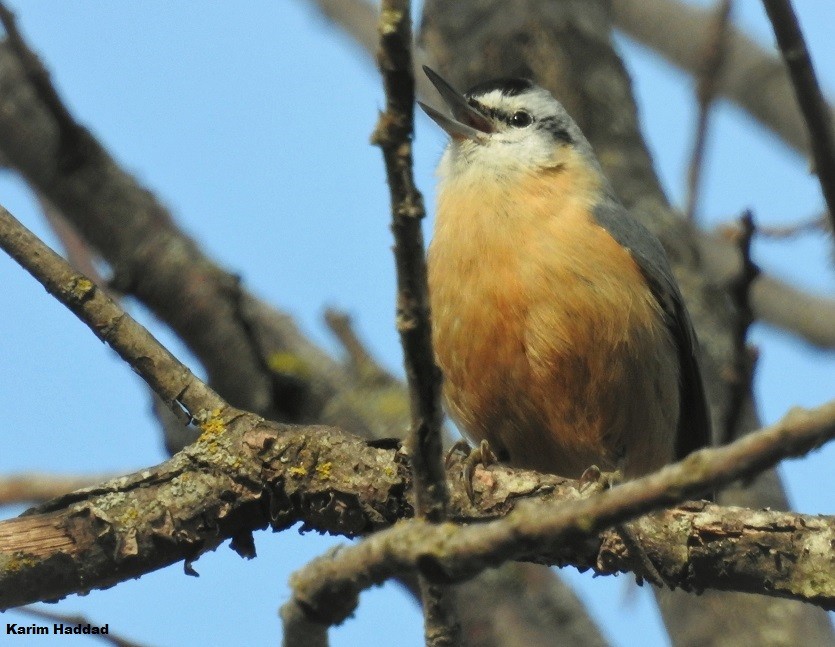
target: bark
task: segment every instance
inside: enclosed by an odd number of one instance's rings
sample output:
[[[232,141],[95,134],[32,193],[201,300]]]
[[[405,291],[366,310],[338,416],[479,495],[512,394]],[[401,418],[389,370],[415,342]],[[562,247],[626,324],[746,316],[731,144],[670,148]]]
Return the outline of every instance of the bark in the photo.
[[[447,476],[451,487],[450,517],[460,524],[394,523],[414,515],[412,482],[405,455],[401,450],[372,447],[359,438],[330,427],[286,426],[231,409],[205,426],[199,440],[163,464],[61,497],[13,519],[0,522],[0,609],[106,587],[182,560],[188,573],[201,554],[232,538],[231,547],[244,557],[254,557],[252,532],[267,527],[280,531],[302,521],[304,529],[355,537],[390,528],[368,539],[367,553],[378,554],[381,546],[400,560],[382,564],[388,574],[407,573],[416,566],[435,582],[455,581],[508,558],[593,569],[602,574],[632,571],[642,575],[643,561],[632,554],[615,529],[589,535],[594,528],[693,491],[694,483],[704,484],[739,460],[731,448],[712,451],[712,456],[690,461],[591,498],[579,498],[576,481],[495,465],[476,473],[477,504],[471,503],[461,478],[461,456],[451,462]],[[647,556],[670,585],[697,591],[710,587],[792,597],[835,609],[835,566],[830,548],[835,535],[835,518],[717,506],[706,502],[689,502],[642,517],[630,526],[642,541]],[[818,420],[818,433],[833,435],[833,405],[808,415]],[[556,543],[550,537],[549,524],[559,524],[560,515],[572,519],[573,529]],[[778,603],[772,597],[748,596]],[[535,625],[525,633],[537,634]]]

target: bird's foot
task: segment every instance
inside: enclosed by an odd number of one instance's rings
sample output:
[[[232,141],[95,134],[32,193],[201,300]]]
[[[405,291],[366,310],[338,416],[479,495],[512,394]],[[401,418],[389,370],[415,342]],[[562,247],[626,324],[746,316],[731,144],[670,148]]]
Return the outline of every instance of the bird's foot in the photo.
[[[447,467],[451,461],[450,458],[454,452],[460,452],[465,454],[465,458],[463,464],[463,475],[465,490],[471,503],[475,502],[475,496],[473,488],[473,477],[477,466],[487,467],[499,461],[486,439],[481,440],[477,448],[472,449],[466,441],[462,439],[456,442],[450,449],[447,455],[446,461]]]

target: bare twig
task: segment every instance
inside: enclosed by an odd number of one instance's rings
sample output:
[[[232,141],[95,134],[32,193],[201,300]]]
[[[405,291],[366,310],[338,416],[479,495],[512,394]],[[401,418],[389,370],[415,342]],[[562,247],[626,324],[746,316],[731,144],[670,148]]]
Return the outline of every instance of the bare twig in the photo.
[[[772,25],[778,43],[789,71],[799,105],[804,117],[809,136],[809,143],[823,194],[835,230],[835,139],[830,112],[817,80],[813,64],[790,0],[762,0]]]
[[[93,282],[75,271],[60,257],[17,221],[7,210],[0,206],[0,246],[25,269],[43,284],[45,288],[89,327],[100,339],[108,344],[135,370],[175,413],[187,412],[191,418],[200,418],[215,410],[221,410],[227,407],[224,401],[160,344],[146,329],[129,317],[122,308],[95,286]]]
[[[440,371],[435,363],[432,349],[424,245],[421,222],[425,215],[422,196],[415,185],[412,173],[411,140],[413,136],[414,84],[411,57],[411,22],[408,2],[401,0],[388,0],[382,4],[380,23],[381,44],[378,57],[386,91],[386,111],[381,114],[372,139],[383,151],[391,197],[392,225],[395,241],[394,251],[397,271],[397,325],[404,351],[404,360],[412,404],[412,434],[409,448],[415,471],[418,510],[431,521],[443,520],[446,498],[440,430],[443,415],[440,400]]]
[[[44,473],[28,472],[24,473],[0,476],[0,505],[5,505],[36,502],[42,502],[85,487],[90,486],[112,477],[103,475],[97,476],[62,476]]]
[[[415,569],[433,581],[446,583],[462,581],[489,567],[533,553],[540,554],[563,542],[576,543],[610,526],[742,477],[754,474],[775,463],[786,449],[793,454],[802,454],[835,436],[835,406],[835,401],[815,411],[793,411],[776,425],[749,435],[723,448],[700,450],[682,461],[640,479],[625,483],[592,498],[533,505],[520,505],[503,519],[476,526],[434,525],[419,519],[397,525],[353,546],[344,548],[312,562],[292,578],[295,600],[316,615],[333,623],[339,622],[354,609],[347,601],[356,600],[360,590]],[[828,609],[835,609],[835,580],[817,590],[810,601]],[[781,595],[791,596],[790,591],[780,591]]]
[[[695,222],[704,158],[704,154],[709,127],[709,118],[713,102],[717,92],[718,80],[721,75],[727,49],[727,35],[733,0],[720,0],[716,9],[716,14],[706,46],[704,65],[697,76],[697,92],[698,114],[694,144],[688,171],[688,181],[685,213],[688,221]]]
[[[729,284],[729,293],[736,307],[736,318],[733,326],[734,350],[732,364],[727,370],[725,375],[729,390],[729,399],[721,431],[723,444],[729,443],[736,437],[744,406],[750,392],[756,360],[756,351],[747,345],[748,331],[754,319],[750,296],[752,285],[761,271],[751,257],[751,244],[756,231],[752,212],[748,210],[740,219],[740,228],[737,235],[737,239],[740,255],[743,260],[740,274]]]
[[[325,320],[328,327],[342,345],[347,355],[351,369],[358,380],[363,384],[391,384],[395,382],[395,378],[374,359],[367,347],[358,336],[349,315],[333,309],[328,309],[325,313]]]
[[[828,213],[824,213],[789,225],[774,225],[770,226],[758,225],[756,229],[756,234],[761,237],[772,239],[787,239],[811,233],[824,233],[831,230],[829,223]]]
[[[408,442],[415,489],[417,516],[433,523],[445,520],[448,497],[442,455],[442,437],[441,376],[433,353],[424,242],[421,227],[425,212],[422,196],[415,185],[412,169],[412,147],[415,95],[412,52],[411,10],[409,0],[383,0],[380,13],[378,63],[382,74],[387,107],[380,117],[371,140],[382,149],[391,197],[392,229],[395,240],[394,251],[397,274],[397,327],[403,348],[405,369],[410,396],[412,423]],[[454,591],[430,584],[421,578],[419,582],[423,604],[426,647],[450,647],[461,643],[460,628],[454,602]]]
[[[812,294],[763,271],[751,286],[750,299],[755,318],[797,335],[808,343],[823,348],[835,348],[835,299],[824,296]],[[702,266],[713,284],[725,286],[730,285],[742,272],[742,262],[737,245],[728,240],[724,233],[720,232],[698,232],[697,239]]]
[[[67,259],[71,265],[81,273],[92,280],[98,287],[106,291],[108,290],[107,282],[95,266],[93,253],[87,242],[81,237],[71,224],[46,197],[38,193],[37,198],[45,218],[63,246]],[[115,298],[114,293],[109,295]]]

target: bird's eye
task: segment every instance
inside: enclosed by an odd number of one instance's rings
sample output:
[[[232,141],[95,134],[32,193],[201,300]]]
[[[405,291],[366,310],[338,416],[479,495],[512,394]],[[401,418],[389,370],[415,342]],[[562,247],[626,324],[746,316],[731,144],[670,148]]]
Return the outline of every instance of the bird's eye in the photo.
[[[517,128],[524,128],[530,125],[533,120],[531,116],[528,112],[522,111],[516,111],[510,118],[510,125]]]

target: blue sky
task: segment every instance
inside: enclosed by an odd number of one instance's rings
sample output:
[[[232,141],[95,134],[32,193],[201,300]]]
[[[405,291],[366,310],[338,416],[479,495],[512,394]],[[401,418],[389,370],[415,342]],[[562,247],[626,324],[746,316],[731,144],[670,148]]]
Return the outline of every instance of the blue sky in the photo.
[[[20,0],[10,3],[30,44],[41,54],[74,114],[94,131],[116,158],[167,204],[182,226],[222,264],[241,275],[249,288],[292,313],[311,336],[327,348],[338,350],[321,322],[326,305],[348,310],[376,355],[393,371],[400,371],[400,351],[393,325],[394,287],[387,191],[379,150],[367,144],[383,99],[375,67],[348,39],[332,29],[304,0],[230,4],[170,2],[117,3]],[[0,471],[40,470],[66,473],[126,472],[160,462],[165,457],[144,386],[126,366],[9,259],[0,255],[0,397],[5,429]],[[51,608],[64,613],[82,613],[133,639],[155,645],[274,644],[281,630],[275,609],[286,599],[288,574],[340,539],[293,532],[256,534],[257,560],[244,561],[224,546],[195,563],[200,578],[185,577],[179,565],[84,597],[72,597]],[[726,102],[719,102],[709,146],[702,201],[703,221],[711,227],[752,207],[759,222],[784,225],[821,210],[820,191],[805,162]],[[641,48],[619,38],[620,49],[634,78],[643,123],[660,175],[673,201],[682,204],[694,115],[692,81]],[[794,405],[813,406],[833,398],[835,355],[814,350],[791,336],[758,324],[752,334],[762,353],[756,385],[762,419],[772,423]],[[630,585],[631,578],[595,578],[565,569],[615,645],[666,645],[649,592]],[[394,585],[364,593],[357,616],[332,633],[332,645],[349,646],[363,641],[411,646],[422,645],[421,619],[413,602]],[[756,244],[756,260],[773,273],[823,295],[835,292],[831,240],[809,235],[794,243]],[[802,460],[786,462],[781,468],[796,509],[810,513],[835,514],[835,490],[831,477],[835,451],[832,444]],[[834,5],[804,0],[797,7],[826,91],[835,97]],[[445,143],[441,132],[423,116],[417,123],[416,177],[429,205],[433,204],[433,169]],[[0,174],[0,203],[51,244],[56,245],[27,189],[12,175]],[[773,40],[758,0],[737,1],[738,23],[769,48]],[[130,310],[191,366],[196,365],[173,336],[134,303]],[[30,623],[29,618],[8,612],[0,621]]]

